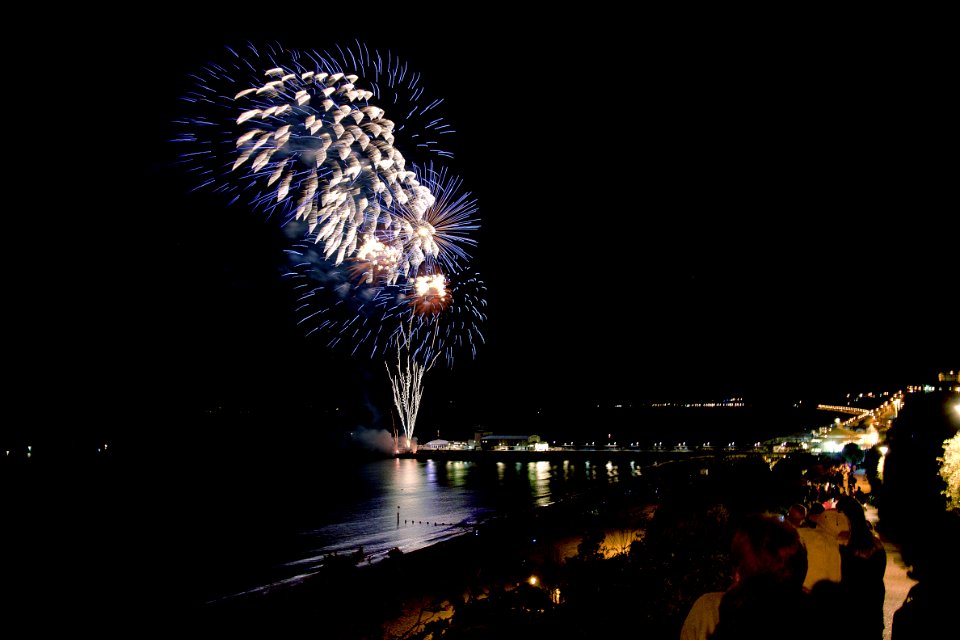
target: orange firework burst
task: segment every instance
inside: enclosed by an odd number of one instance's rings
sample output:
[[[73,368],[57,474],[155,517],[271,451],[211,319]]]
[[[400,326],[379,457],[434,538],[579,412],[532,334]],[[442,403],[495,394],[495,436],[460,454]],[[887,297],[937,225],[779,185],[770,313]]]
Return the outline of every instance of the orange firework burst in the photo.
[[[358,280],[367,284],[394,284],[399,276],[397,266],[402,250],[398,245],[387,245],[375,239],[367,239],[358,251],[356,257],[352,262],[349,268],[352,275]]]
[[[446,279],[443,274],[437,273],[436,274],[419,276],[413,280],[413,293],[411,299],[411,303],[416,313],[422,315],[437,315],[450,304],[452,297],[446,286]]]

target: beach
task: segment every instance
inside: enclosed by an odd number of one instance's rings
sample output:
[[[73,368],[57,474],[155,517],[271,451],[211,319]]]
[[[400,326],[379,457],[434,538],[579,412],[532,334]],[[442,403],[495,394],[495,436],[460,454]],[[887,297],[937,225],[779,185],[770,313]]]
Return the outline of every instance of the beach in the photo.
[[[272,633],[317,627],[327,639],[403,638],[430,622],[452,616],[453,605],[510,592],[556,567],[577,550],[577,545],[587,524],[600,524],[619,534],[638,526],[650,513],[648,504],[634,504],[629,499],[606,494],[567,500],[556,504],[498,518],[460,536],[409,553],[393,555],[376,563],[359,562],[345,554],[296,585],[263,591],[203,606],[194,613],[210,631],[229,629],[244,632],[256,628]]]

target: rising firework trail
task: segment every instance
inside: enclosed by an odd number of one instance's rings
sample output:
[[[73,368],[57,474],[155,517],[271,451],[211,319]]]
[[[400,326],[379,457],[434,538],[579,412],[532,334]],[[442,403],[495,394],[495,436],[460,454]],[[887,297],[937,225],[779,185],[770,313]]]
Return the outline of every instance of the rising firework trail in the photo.
[[[456,287],[442,274],[429,275],[416,278],[410,302],[409,319],[395,335],[396,359],[395,370],[385,363],[392,389],[394,403],[403,424],[406,448],[410,449],[423,390],[423,377],[443,354],[448,365],[452,366],[455,351],[465,348],[475,357],[477,344],[483,340],[478,324],[486,317],[480,310],[486,302],[477,296],[484,288],[482,282],[474,275],[462,279]]]
[[[299,251],[290,253],[299,263],[289,274],[301,301],[302,325],[311,327],[306,334],[324,336],[328,347],[349,349],[351,354],[365,354],[372,358],[384,356],[394,404],[402,422],[406,448],[411,446],[422,395],[425,374],[441,359],[451,368],[457,354],[465,353],[474,358],[484,339],[481,327],[486,318],[486,286],[475,273],[454,274],[448,278],[439,272],[415,278],[398,285],[373,286],[354,280],[348,269],[325,262],[313,263],[309,260],[309,245],[303,245]]]
[[[397,337],[397,357],[395,370],[385,363],[392,390],[393,402],[400,418],[404,433],[403,450],[409,451],[413,450],[413,435],[423,393],[423,376],[435,363],[439,355],[423,345],[419,347],[412,342],[413,336],[412,331],[402,330]]]

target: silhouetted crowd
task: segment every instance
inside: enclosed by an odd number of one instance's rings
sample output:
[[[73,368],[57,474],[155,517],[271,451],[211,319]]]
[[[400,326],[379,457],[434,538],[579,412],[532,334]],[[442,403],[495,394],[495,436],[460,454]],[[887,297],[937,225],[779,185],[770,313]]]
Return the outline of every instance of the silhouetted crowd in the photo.
[[[725,640],[731,638],[808,638],[811,625],[826,628],[838,638],[879,640],[884,634],[885,572],[888,558],[882,541],[868,520],[863,505],[869,498],[841,464],[830,470],[819,481],[807,484],[807,501],[792,504],[784,515],[767,513],[747,515],[735,532],[730,549],[734,581],[726,591],[705,593],[696,600],[688,612],[680,634],[681,640]],[[893,617],[892,640],[941,637],[944,620],[949,619],[957,603],[956,545],[960,540],[960,517],[947,511],[919,537],[915,531],[908,539],[911,544],[903,555],[912,568],[909,576],[919,580]],[[925,538],[930,544],[916,544]]]
[[[755,514],[744,519],[732,540],[733,583],[726,591],[703,594],[693,605],[681,630],[681,640],[741,638],[801,638],[809,635],[809,625],[817,621],[829,621],[831,630],[846,638],[883,638],[884,575],[887,559],[883,545],[866,519],[863,506],[852,496],[841,495],[832,509],[811,508],[799,503],[791,506],[786,516]]]

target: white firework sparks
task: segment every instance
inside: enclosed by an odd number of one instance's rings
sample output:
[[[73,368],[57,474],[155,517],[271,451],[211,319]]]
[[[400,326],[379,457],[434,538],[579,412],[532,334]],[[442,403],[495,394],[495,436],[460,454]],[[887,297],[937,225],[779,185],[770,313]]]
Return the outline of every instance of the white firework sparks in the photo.
[[[264,84],[239,91],[235,97],[241,111],[235,125],[247,128],[236,138],[237,157],[231,169],[249,171],[257,179],[265,179],[277,202],[294,198],[293,218],[306,221],[309,235],[324,246],[324,257],[338,264],[372,242],[393,245],[401,251],[416,231],[405,218],[402,222],[391,213],[395,207],[403,207],[417,221],[436,200],[428,188],[418,184],[416,172],[408,170],[403,155],[393,147],[393,122],[386,118],[383,110],[366,102],[373,94],[356,86],[358,76],[279,66],[266,70]],[[408,259],[397,264],[409,269],[411,264]]]
[[[465,248],[474,244],[467,232],[476,229],[476,203],[466,194],[458,195],[459,179],[447,179],[444,173],[414,165],[410,160],[428,154],[453,157],[441,148],[441,141],[453,131],[439,112],[442,99],[427,99],[419,75],[390,53],[385,57],[363,45],[327,52],[292,50],[274,42],[260,49],[251,43],[239,50],[228,47],[225,61],[209,63],[192,76],[193,87],[181,98],[189,108],[177,124],[187,126],[173,140],[191,146],[180,155],[182,164],[199,179],[199,186],[248,200],[250,204],[287,224],[300,226],[304,238],[317,244],[324,259],[336,266],[350,259],[359,270],[370,260],[366,282],[390,285],[429,272],[440,262],[448,272],[460,267],[454,261],[467,259]]]
[[[396,371],[392,370],[389,364],[385,363],[392,390],[394,404],[400,417],[404,432],[407,448],[410,449],[423,390],[423,376],[435,363],[439,354],[426,350],[426,357],[421,361],[417,359],[418,350],[414,349],[411,343],[413,332],[405,330],[398,337]]]

